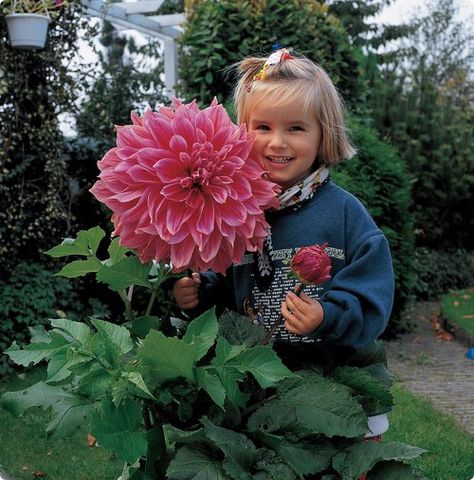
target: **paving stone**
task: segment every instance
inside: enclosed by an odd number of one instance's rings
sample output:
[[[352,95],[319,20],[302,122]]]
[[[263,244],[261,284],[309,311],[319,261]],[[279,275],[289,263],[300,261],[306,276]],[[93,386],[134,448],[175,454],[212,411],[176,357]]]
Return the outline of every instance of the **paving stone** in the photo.
[[[445,413],[455,416],[463,429],[474,435],[474,360],[466,358],[467,347],[457,340],[447,341],[436,338],[436,333],[432,325],[432,318],[438,318],[440,309],[439,304],[431,302],[421,302],[414,307],[413,311],[406,313],[416,325],[416,329],[411,333],[402,335],[396,340],[386,342],[389,368],[396,380],[409,390],[428,399],[434,407]]]

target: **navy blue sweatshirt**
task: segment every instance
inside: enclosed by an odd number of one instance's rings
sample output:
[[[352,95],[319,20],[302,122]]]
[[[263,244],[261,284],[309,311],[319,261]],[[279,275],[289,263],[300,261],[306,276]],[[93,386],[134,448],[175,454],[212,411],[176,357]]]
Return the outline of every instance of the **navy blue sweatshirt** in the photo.
[[[280,315],[280,306],[286,295],[296,284],[296,280],[288,278],[289,266],[283,261],[291,259],[299,248],[327,242],[326,251],[331,258],[331,279],[321,286],[307,286],[304,291],[308,296],[319,299],[324,311],[323,323],[308,336],[302,337],[288,333],[283,325],[276,332],[275,339],[293,344],[321,342],[329,347],[347,347],[353,351],[363,349],[373,342],[384,330],[389,319],[393,302],[394,280],[391,256],[387,240],[359,200],[330,181],[317,189],[313,197],[296,210],[290,207],[267,215],[271,226],[275,272],[273,280],[267,289],[259,288],[255,280],[255,255],[251,253],[245,255],[241,263],[230,268],[226,278],[211,272],[203,273],[200,291],[200,311],[216,304],[220,307],[227,307],[247,315],[253,320],[269,328]]]

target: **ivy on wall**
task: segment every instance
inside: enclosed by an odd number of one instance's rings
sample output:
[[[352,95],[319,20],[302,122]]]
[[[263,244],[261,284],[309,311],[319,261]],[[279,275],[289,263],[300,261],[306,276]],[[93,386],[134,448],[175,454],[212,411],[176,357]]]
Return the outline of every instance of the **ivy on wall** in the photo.
[[[62,156],[63,135],[60,130],[58,115],[73,110],[75,97],[74,88],[75,84],[69,65],[78,49],[77,34],[81,19],[77,4],[63,9],[50,25],[47,44],[44,50],[25,50],[15,49],[10,46],[5,22],[0,22],[0,57],[2,61],[0,68],[0,274],[7,272],[21,259],[36,260],[41,252],[59,240],[68,232],[70,195],[68,181]]]

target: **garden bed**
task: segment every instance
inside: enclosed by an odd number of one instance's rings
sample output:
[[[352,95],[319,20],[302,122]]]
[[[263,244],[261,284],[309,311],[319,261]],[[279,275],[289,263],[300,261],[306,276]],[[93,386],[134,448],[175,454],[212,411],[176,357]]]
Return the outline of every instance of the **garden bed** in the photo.
[[[443,297],[441,303],[441,313],[445,330],[453,334],[455,339],[467,347],[474,347],[474,287],[451,292]]]

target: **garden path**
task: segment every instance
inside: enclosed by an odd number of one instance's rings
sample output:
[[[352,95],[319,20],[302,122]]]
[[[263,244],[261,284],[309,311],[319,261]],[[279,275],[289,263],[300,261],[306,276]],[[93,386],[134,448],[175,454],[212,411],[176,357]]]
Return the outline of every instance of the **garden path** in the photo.
[[[455,416],[464,430],[474,435],[474,360],[466,358],[467,347],[455,339],[451,341],[443,340],[436,336],[436,331],[433,327],[440,327],[435,323],[439,317],[440,307],[438,303],[428,302],[421,302],[414,306],[412,311],[406,313],[406,319],[416,323],[416,328],[414,332],[400,336],[399,339],[386,342],[388,356],[389,368],[395,379],[412,392],[427,398],[433,406],[442,412]]]

